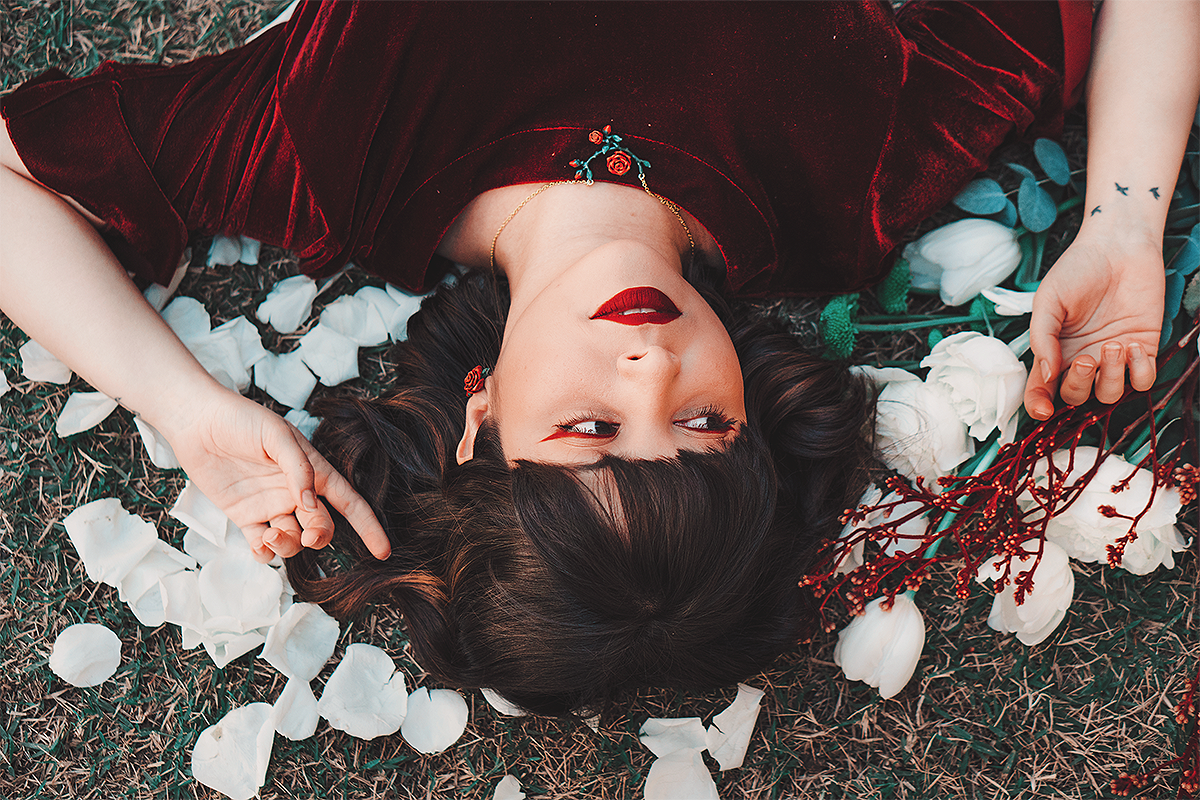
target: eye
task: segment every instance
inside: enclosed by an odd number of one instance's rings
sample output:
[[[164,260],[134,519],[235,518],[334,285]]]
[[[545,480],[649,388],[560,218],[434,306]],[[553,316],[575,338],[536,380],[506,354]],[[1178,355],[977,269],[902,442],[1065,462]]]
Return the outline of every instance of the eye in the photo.
[[[713,432],[724,433],[735,427],[737,422],[729,418],[715,408],[708,408],[702,410],[698,415],[674,422],[677,426],[692,430],[703,432]]]
[[[557,432],[548,438],[558,438],[564,436],[571,436],[591,438],[613,438],[619,430],[619,424],[593,418],[581,418],[557,424]]]

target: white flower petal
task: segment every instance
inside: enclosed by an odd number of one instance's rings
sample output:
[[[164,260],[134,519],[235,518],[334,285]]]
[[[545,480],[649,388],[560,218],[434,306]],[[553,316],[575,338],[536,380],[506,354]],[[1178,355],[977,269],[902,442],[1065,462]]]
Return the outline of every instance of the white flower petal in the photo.
[[[851,374],[861,375],[872,383],[877,389],[881,389],[889,383],[894,382],[917,381],[921,380],[918,376],[904,369],[893,367],[879,368],[863,364],[849,367]]]
[[[317,605],[310,603],[296,603],[290,607],[272,627],[263,650],[260,656],[287,677],[311,681],[332,656],[340,631],[338,623]]]
[[[1013,230],[992,220],[969,218],[954,222],[931,231],[905,247],[904,254],[913,276],[913,285],[923,288],[939,287],[942,302],[948,305],[959,305],[970,300],[984,288],[995,286],[1015,270],[1021,259],[1021,251]]]
[[[184,534],[182,547],[184,552],[196,560],[199,566],[203,566],[223,554],[226,548],[214,544],[205,536],[194,529],[188,529]]]
[[[315,417],[302,409],[292,408],[283,418],[294,426],[310,441],[320,423],[322,418]]]
[[[930,368],[925,383],[944,388],[957,417],[969,426],[970,435],[981,442],[997,429],[1010,434],[1015,431],[1015,418],[1023,400],[1027,371],[1012,350],[1001,340],[976,332],[968,331],[954,334],[938,342],[927,357],[922,360],[921,366]]]
[[[667,756],[656,759],[651,766],[644,787],[644,800],[719,800],[715,784],[699,749],[689,749],[675,752]]]
[[[160,586],[161,578],[198,567],[195,560],[161,540],[156,540],[151,550],[122,578],[117,587],[119,599],[128,604],[139,622],[148,627],[155,627],[165,622],[164,601]]]
[[[245,315],[230,320],[213,329],[212,334],[229,334],[237,344],[243,369],[249,370],[252,366],[267,355],[267,351],[262,344],[261,335],[252,322]]]
[[[234,330],[227,328],[223,330],[215,330],[185,342],[190,352],[211,375],[228,388],[242,394],[250,385],[250,374],[244,363],[239,335]]]
[[[0,369],[0,398],[9,391],[11,387],[6,374]]]
[[[945,475],[974,453],[974,444],[968,435],[967,425],[959,419],[948,394],[942,387],[919,381],[895,381],[887,384],[879,395],[877,404],[876,427],[877,446],[884,461],[891,468],[910,478],[925,477],[930,478]]]
[[[148,456],[153,464],[160,469],[179,469],[180,465],[169,442],[152,426],[137,416],[134,416],[134,423],[142,440]]]
[[[157,283],[151,283],[142,294],[155,311],[161,313],[163,309],[171,298],[171,290],[167,287]]]
[[[315,373],[325,386],[334,386],[359,376],[358,345],[350,339],[327,326],[322,322],[313,327],[301,338],[297,351],[305,365]]]
[[[253,266],[258,264],[261,247],[261,242],[251,238],[243,236],[239,236],[240,246],[239,261],[240,263]]]
[[[642,744],[657,756],[662,757],[680,751],[696,749],[703,750],[706,746],[706,731],[699,716],[688,718],[650,718],[644,723],[639,732],[639,738]]]
[[[882,604],[885,598],[877,598],[866,605],[864,613],[854,618],[848,626],[839,633],[839,640],[834,652],[834,660],[848,679],[864,681],[879,689],[880,695],[886,699],[898,693],[910,680],[923,649],[925,633],[923,617],[913,601],[904,594],[898,594],[891,610],[884,610]]]
[[[172,516],[219,548],[224,548],[229,521],[227,516],[189,480],[185,484],[176,501],[168,513]]]
[[[252,703],[231,711],[219,722],[203,731],[197,739],[192,752],[192,775],[198,782],[227,796],[233,800],[250,800],[265,781],[265,774],[273,743],[274,729],[271,706],[265,703]]]
[[[1009,316],[1017,316],[1031,313],[1035,292],[1021,292],[998,287],[984,288],[980,293],[995,304],[995,312],[1000,315]]]
[[[277,283],[257,310],[256,315],[260,322],[268,323],[280,333],[293,333],[311,313],[312,303],[317,293],[317,287],[313,279],[305,275],[297,275],[285,279]]]
[[[738,683],[738,694],[732,703],[723,711],[714,717],[711,725],[706,729],[706,745],[709,752],[717,761],[722,771],[741,767],[761,708],[761,702],[764,691]]]
[[[55,640],[49,660],[49,665],[54,674],[71,685],[79,687],[96,686],[111,677],[119,667],[121,643],[116,634],[104,625],[89,623],[73,624],[63,630]]]
[[[184,648],[189,649],[202,643],[198,638],[189,643],[189,631],[200,636],[205,630],[205,613],[200,598],[198,571],[187,570],[164,576],[158,580],[163,601],[165,621],[180,626],[184,632]]]
[[[293,408],[303,408],[317,383],[317,379],[304,364],[298,351],[293,351],[283,355],[269,353],[254,365],[254,383],[273,398],[284,405]]]
[[[59,384],[65,384],[70,381],[73,373],[65,364],[35,341],[30,339],[18,350],[22,363],[22,373],[29,380]]]
[[[237,264],[240,259],[242,247],[238,238],[219,234],[213,237],[208,255],[206,264],[210,267],[216,265],[227,266]]]
[[[495,789],[492,800],[526,800],[526,795],[521,789],[521,785],[518,779],[511,775],[504,775],[498,783]]]
[[[389,284],[386,287],[386,292],[397,305],[390,317],[385,319],[388,325],[393,341],[404,341],[407,337],[407,325],[410,318],[420,308],[421,302],[430,295],[413,295]]]
[[[148,522],[126,511],[116,498],[104,498],[77,508],[62,521],[71,541],[82,560],[89,579],[115,587],[159,541],[156,528]]]
[[[210,333],[211,323],[209,315],[202,304],[194,298],[181,296],[174,299],[162,312],[163,319],[177,336],[186,344],[190,341],[205,337]]]
[[[321,312],[319,324],[333,330],[351,340],[358,346],[376,346],[388,341],[389,333],[384,320],[377,308],[357,294],[352,296],[344,296],[327,305]],[[382,293],[393,309],[395,305],[382,290],[376,290]]]
[[[199,572],[200,599],[207,613],[213,617],[237,620],[227,630],[238,633],[245,633],[257,628],[275,624],[280,618],[279,606],[282,584],[277,572],[269,566],[239,553],[227,551],[224,555],[206,564]]]
[[[342,660],[330,677],[318,702],[318,712],[333,727],[358,738],[369,739],[397,732],[406,716],[408,695],[405,689],[403,673],[396,671],[393,660],[380,648],[365,644],[348,645]]]
[[[215,635],[211,633],[205,633],[202,643],[206,651],[217,668],[223,668],[236,659],[262,644],[265,640],[265,634],[261,631],[257,630],[235,635]]]
[[[407,712],[401,726],[401,734],[408,743],[418,751],[425,754],[433,754],[442,752],[457,742],[465,730],[468,716],[467,704],[459,693],[451,690],[438,689],[430,691],[425,687],[418,687],[408,698]]]
[[[316,699],[308,680],[296,678],[289,678],[283,690],[273,706],[275,730],[290,740],[297,741],[306,739],[314,735],[319,719]]]
[[[117,401],[100,392],[75,392],[69,396],[56,421],[56,432],[58,436],[65,437],[88,430],[104,421],[118,406]]]
[[[504,716],[516,717],[527,716],[526,712],[518,706],[510,702],[497,692],[489,688],[482,688],[480,691],[487,703],[498,713]]]

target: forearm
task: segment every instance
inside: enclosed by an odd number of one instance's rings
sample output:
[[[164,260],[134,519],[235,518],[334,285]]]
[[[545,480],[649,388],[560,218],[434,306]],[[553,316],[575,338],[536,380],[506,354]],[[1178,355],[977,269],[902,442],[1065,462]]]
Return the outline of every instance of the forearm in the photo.
[[[93,385],[167,434],[185,419],[189,408],[227,391],[213,380],[144,299],[97,232],[65,200],[10,169],[0,166],[0,308],[23,330]]]
[[[1105,0],[1100,11],[1087,90],[1088,130],[1088,166],[1084,228],[1101,230],[1110,235],[1147,239],[1159,246],[1169,205],[1200,92],[1200,0]]]

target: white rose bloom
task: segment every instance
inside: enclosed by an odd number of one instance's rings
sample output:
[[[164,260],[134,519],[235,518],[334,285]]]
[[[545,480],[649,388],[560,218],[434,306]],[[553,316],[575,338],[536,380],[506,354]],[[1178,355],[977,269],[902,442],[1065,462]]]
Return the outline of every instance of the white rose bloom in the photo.
[[[1022,572],[1032,568],[1038,544],[1036,540],[1024,542],[1025,555],[1012,558],[1009,581],[1001,592],[995,595],[988,621],[990,627],[1003,633],[1015,633],[1022,643],[1031,646],[1040,643],[1050,635],[1063,620],[1073,598],[1074,578],[1066,552],[1052,541],[1044,541],[1041,560],[1034,571],[1032,588],[1026,595],[1022,604],[1018,606],[1015,599],[1015,578]],[[976,578],[978,582],[1001,577],[1003,573],[1003,559],[997,556],[990,559],[981,566]]]
[[[1073,503],[1048,522],[1046,538],[1062,547],[1068,555],[1086,562],[1107,563],[1107,547],[1128,532],[1131,521],[1118,517],[1108,517],[1100,509],[1108,505],[1124,517],[1134,517],[1146,509],[1153,484],[1153,476],[1148,470],[1138,469],[1113,453],[1106,458],[1095,475]],[[1155,493],[1154,499],[1137,525],[1137,537],[1126,545],[1120,566],[1135,574],[1147,574],[1159,566],[1174,567],[1173,553],[1187,548],[1187,542],[1174,526],[1175,520],[1182,506],[1178,490],[1159,486]],[[1096,447],[1080,446],[1075,451],[1074,464],[1066,478],[1067,487],[1076,482],[1095,464],[1098,452]],[[1071,452],[1064,450],[1053,454],[1053,462],[1059,470],[1068,470]],[[1038,465],[1035,475],[1038,485],[1046,485],[1046,466],[1044,461]],[[1027,510],[1034,505],[1027,492],[1019,501]],[[1128,487],[1114,494],[1112,487],[1128,478]]]
[[[957,221],[931,231],[905,247],[903,257],[908,261],[914,287],[927,289],[938,288],[943,302],[947,305],[960,305],[972,299],[983,289],[996,286],[1015,270],[1021,259],[1021,251],[1013,230],[1004,225],[987,219],[971,218]]]
[[[911,678],[923,649],[925,634],[924,618],[916,605],[906,594],[898,594],[890,611],[881,607],[885,598],[878,598],[868,603],[863,614],[854,618],[848,626],[839,633],[839,640],[834,652],[834,660],[849,680],[861,680],[878,689],[881,696],[886,699],[900,692]]]
[[[968,436],[967,425],[959,418],[950,395],[942,386],[920,381],[899,381],[887,383],[877,401],[876,441],[882,458],[889,467],[912,479],[923,476],[929,478],[944,476],[974,453],[974,443]]]
[[[958,417],[969,426],[970,435],[981,442],[994,430],[1001,429],[1001,443],[1012,442],[1015,434],[1017,413],[1022,403],[1027,372],[1008,345],[998,339],[976,332],[967,331],[954,334],[938,342],[920,366],[931,368],[925,382],[945,388]]]

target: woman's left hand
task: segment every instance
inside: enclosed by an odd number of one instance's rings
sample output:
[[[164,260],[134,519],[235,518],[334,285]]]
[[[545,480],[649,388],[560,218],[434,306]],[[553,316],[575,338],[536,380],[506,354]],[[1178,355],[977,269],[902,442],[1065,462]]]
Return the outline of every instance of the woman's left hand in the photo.
[[[1142,237],[1125,237],[1085,225],[1076,239],[1047,274],[1035,295],[1030,329],[1031,347],[1036,357],[1026,386],[1025,405],[1032,418],[1047,419],[1054,412],[1054,393],[1064,365],[1068,365],[1059,388],[1063,400],[1071,405],[1082,404],[1094,393],[1099,402],[1115,403],[1125,391],[1127,368],[1129,385],[1140,392],[1152,387],[1156,375],[1155,358],[1163,318],[1165,277],[1160,245]]]

